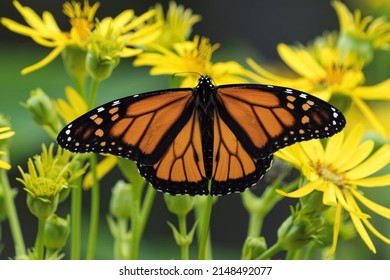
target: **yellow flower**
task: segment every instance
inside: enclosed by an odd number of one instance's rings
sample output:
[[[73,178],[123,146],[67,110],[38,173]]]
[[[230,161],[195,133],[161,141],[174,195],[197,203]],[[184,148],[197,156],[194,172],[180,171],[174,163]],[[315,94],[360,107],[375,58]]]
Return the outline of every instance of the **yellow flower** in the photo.
[[[390,23],[387,23],[385,17],[374,18],[371,16],[362,17],[360,10],[355,10],[353,15],[342,2],[338,1],[333,1],[332,4],[337,14],[339,20],[340,26],[340,32],[342,36],[348,36],[352,39],[358,40],[361,44],[365,42],[369,44],[373,49],[390,49]]]
[[[335,39],[331,34],[330,36],[316,40],[314,44],[307,47],[301,46],[293,47],[283,44],[278,44],[278,52],[283,61],[299,76],[295,78],[286,77],[269,72],[252,60],[248,59],[248,63],[254,71],[248,71],[247,74],[251,79],[259,83],[272,84],[277,84],[288,87],[296,88],[314,95],[327,101],[334,95],[340,95],[348,98],[363,113],[365,117],[376,130],[383,135],[386,135],[386,131],[381,123],[367,104],[366,101],[377,100],[390,100],[390,78],[384,81],[375,85],[369,86],[364,86],[365,77],[362,69],[364,64],[354,53],[342,54],[341,50],[337,48]]]
[[[145,22],[155,16],[155,11],[151,10],[138,17],[136,17],[133,10],[125,10],[116,17],[115,18],[107,17],[96,24],[96,29],[91,33],[92,43],[91,47],[96,56],[103,60],[106,59],[112,59],[115,57],[130,57],[138,54],[142,52],[142,49],[138,47],[154,40],[161,32],[161,22],[156,22],[152,24],[145,24]]]
[[[186,77],[181,84],[182,87],[193,87],[197,82],[199,75],[207,75],[212,77],[213,81],[217,84],[238,83],[247,81],[242,77],[246,71],[237,63],[233,61],[214,63],[211,62],[212,53],[219,47],[219,44],[210,44],[209,39],[203,37],[195,36],[193,40],[173,44],[173,51],[161,46],[155,46],[156,52],[146,52],[138,56],[134,63],[135,66],[153,66],[150,72],[153,75],[170,75],[174,74]]]
[[[191,9],[187,9],[182,5],[178,5],[173,1],[169,3],[169,7],[165,17],[162,6],[159,2],[155,5],[156,15],[155,20],[158,22],[163,22],[162,31],[159,37],[151,44],[147,44],[147,48],[153,49],[153,45],[158,45],[168,49],[172,49],[174,43],[186,41],[191,33],[193,25],[201,20],[201,16],[199,15],[193,14]]]
[[[307,142],[295,144],[276,153],[277,156],[291,163],[302,171],[308,182],[303,186],[293,192],[287,193],[280,190],[278,192],[283,195],[296,198],[305,196],[315,191],[322,192],[322,200],[324,205],[336,207],[335,218],[333,230],[333,243],[327,257],[334,254],[337,245],[342,213],[343,209],[348,213],[356,230],[364,242],[371,251],[376,253],[375,247],[366,229],[386,243],[390,244],[390,239],[379,233],[369,221],[370,216],[361,210],[359,203],[373,212],[390,220],[390,209],[380,205],[372,201],[364,196],[362,189],[388,186],[390,182],[390,174],[377,176],[371,176],[390,163],[390,145],[385,145],[373,153],[374,143],[371,139],[361,143],[364,132],[362,126],[357,126],[347,135],[342,132],[329,139],[325,148],[321,144],[320,140],[314,140]]]
[[[3,140],[9,139],[11,137],[15,134],[14,131],[12,131],[10,127],[0,127],[0,141]],[[0,169],[4,169],[9,170],[11,167],[12,166],[5,161],[0,158]],[[7,154],[6,153],[2,151],[0,151],[0,156],[3,155]]]
[[[70,38],[74,39],[81,48],[85,45],[84,41],[88,43],[89,37],[89,31],[93,30],[95,17],[96,12],[101,3],[97,2],[90,7],[88,0],[84,0],[83,8],[79,2],[73,1],[71,3],[67,2],[63,4],[63,13],[69,17],[71,26],[70,34]]]
[[[68,101],[62,99],[58,99],[58,100],[54,102],[54,107],[55,109],[65,121],[67,124],[83,114],[87,112],[88,106],[84,99],[80,95],[76,90],[69,86],[65,87],[65,93]]]
[[[13,3],[28,25],[24,25],[7,18],[1,18],[1,23],[6,27],[12,31],[19,34],[30,37],[38,44],[53,49],[46,57],[37,63],[23,69],[21,74],[26,74],[36,70],[45,66],[51,62],[69,45],[81,45],[85,43],[85,34],[89,31],[84,28],[93,28],[93,19],[99,4],[97,3],[90,7],[88,1],[84,1],[84,9],[81,9],[80,3],[72,2],[72,4],[66,3],[64,5],[64,13],[70,17],[71,24],[73,24],[70,32],[63,32],[58,26],[56,21],[51,13],[45,10],[40,18],[31,8],[23,6],[17,1],[14,1]]]

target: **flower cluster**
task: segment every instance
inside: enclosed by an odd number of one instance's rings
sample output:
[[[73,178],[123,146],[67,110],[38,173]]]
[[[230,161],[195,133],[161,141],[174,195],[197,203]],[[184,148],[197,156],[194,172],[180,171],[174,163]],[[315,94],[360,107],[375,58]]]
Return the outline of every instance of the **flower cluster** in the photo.
[[[339,0],[331,1],[339,22],[339,30],[324,33],[307,44],[289,45],[281,42],[277,47],[278,54],[287,67],[276,74],[248,57],[246,66],[232,60],[216,61],[212,58],[221,45],[199,34],[192,34],[193,26],[202,19],[190,9],[171,1],[166,12],[160,3],[139,15],[129,8],[112,17],[97,18],[99,3],[90,4],[88,0],[67,2],[63,6],[63,13],[69,20],[69,30],[62,30],[53,15],[46,10],[41,17],[32,9],[15,0],[13,4],[26,23],[21,23],[9,18],[1,17],[1,23],[11,31],[31,38],[36,44],[52,49],[47,56],[35,64],[22,69],[23,75],[44,67],[60,56],[66,71],[76,84],[65,88],[65,98],[54,99],[39,88],[32,91],[29,99],[23,104],[37,124],[54,140],[61,128],[93,107],[100,83],[108,79],[123,59],[133,57],[133,67],[149,66],[151,75],[175,75],[175,86],[194,87],[200,75],[209,75],[216,84],[252,83],[273,84],[305,91],[337,106],[347,117],[347,129],[326,141],[314,140],[293,145],[277,152],[275,162],[265,181],[268,185],[260,197],[250,189],[241,194],[243,206],[249,214],[248,234],[242,250],[242,259],[269,259],[281,251],[287,251],[286,258],[311,258],[316,253],[335,256],[338,244],[357,233],[369,249],[376,254],[372,235],[390,245],[390,241],[371,219],[374,214],[390,220],[390,208],[375,202],[375,190],[390,185],[390,145],[384,144],[390,134],[390,128],[376,111],[377,101],[390,102],[390,78],[376,83],[369,82],[367,71],[374,62],[378,51],[388,51],[390,47],[390,25],[384,17],[362,16],[360,9],[352,12]],[[141,241],[156,193],[153,188],[145,188],[145,180],[138,174],[136,163],[112,156],[78,155],[59,149],[54,153],[54,145],[42,146],[42,153],[27,160],[27,172],[20,167],[21,178],[17,178],[26,191],[28,208],[37,219],[38,225],[37,239],[32,251],[26,251],[13,202],[13,192],[3,174],[11,168],[4,142],[14,134],[8,125],[0,125],[0,220],[7,216],[13,231],[17,258],[45,259],[58,259],[69,235],[71,240],[70,259],[81,259],[81,214],[84,190],[90,192],[89,238],[85,258],[94,259],[99,228],[101,179],[117,167],[127,181],[119,180],[113,189],[107,223],[114,240],[114,257],[118,259],[136,259],[139,255]],[[164,200],[168,211],[177,216],[178,226],[168,222],[183,259],[189,259],[194,235],[198,236],[198,258],[203,259],[212,257],[211,244],[208,240],[212,204],[218,201],[212,197],[165,196]],[[291,215],[279,226],[276,244],[268,246],[266,237],[261,235],[263,221],[279,201],[286,197],[299,198],[297,205],[291,207]],[[58,204],[67,199],[71,194],[71,205],[67,219],[56,216]],[[190,230],[187,229],[187,217],[192,211],[196,218]],[[377,142],[370,139],[370,130],[376,132]],[[2,212],[3,199],[8,208]],[[301,175],[289,171],[297,169]]]

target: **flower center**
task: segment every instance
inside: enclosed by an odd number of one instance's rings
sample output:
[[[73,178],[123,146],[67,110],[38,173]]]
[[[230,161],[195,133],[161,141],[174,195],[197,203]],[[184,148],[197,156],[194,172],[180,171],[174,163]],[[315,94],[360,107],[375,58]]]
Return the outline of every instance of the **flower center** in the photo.
[[[334,170],[331,168],[324,166],[318,166],[317,171],[320,177],[324,179],[333,183],[340,188],[342,188],[344,179],[343,175],[338,173]]]

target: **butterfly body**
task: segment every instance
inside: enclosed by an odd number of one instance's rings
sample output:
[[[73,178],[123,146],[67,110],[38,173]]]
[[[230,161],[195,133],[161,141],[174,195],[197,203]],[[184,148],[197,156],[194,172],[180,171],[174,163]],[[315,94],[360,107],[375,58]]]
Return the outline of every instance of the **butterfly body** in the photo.
[[[178,194],[203,195],[223,195],[234,192],[240,192],[256,183],[270,167],[273,153],[279,149],[297,142],[317,138],[328,137],[340,131],[345,126],[345,119],[339,111],[324,101],[299,91],[273,86],[249,84],[241,84],[214,86],[208,76],[202,76],[195,88],[171,89],[151,92],[128,97],[105,104],[87,113],[74,121],[63,129],[58,136],[58,143],[63,147],[74,152],[84,152],[107,153],[124,157],[136,161],[141,175],[157,189],[174,195]],[[207,187],[211,179],[211,190]]]

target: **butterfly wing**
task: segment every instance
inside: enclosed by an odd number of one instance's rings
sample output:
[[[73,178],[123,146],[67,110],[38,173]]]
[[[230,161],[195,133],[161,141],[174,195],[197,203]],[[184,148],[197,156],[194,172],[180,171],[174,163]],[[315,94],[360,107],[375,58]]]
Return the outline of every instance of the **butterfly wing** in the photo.
[[[216,94],[216,98],[217,109],[222,119],[231,130],[248,154],[255,159],[264,159],[282,147],[298,142],[315,138],[321,138],[328,137],[342,130],[346,122],[344,117],[341,112],[329,104],[317,98],[306,93],[295,90],[274,86],[256,85],[245,84],[241,85],[224,85],[217,88]]]
[[[80,117],[65,127],[59,134],[57,140],[60,146],[73,152],[86,153],[84,152],[107,153],[124,157],[145,164],[155,164],[162,156],[175,139],[177,135],[188,122],[192,115],[194,98],[192,89],[175,89],[146,93],[128,97],[104,104]]]
[[[153,185],[157,189],[175,195],[179,194],[202,195],[208,194],[208,178],[206,178],[203,156],[202,138],[200,126],[196,111],[193,111],[191,117],[169,147],[161,159],[155,165],[150,165],[138,164],[139,171],[143,177]]]
[[[251,156],[244,148],[237,136],[228,126],[218,113],[217,111],[214,115],[214,137],[213,160],[213,169],[212,174],[213,182],[211,190],[211,195],[225,195],[234,192],[241,192],[250,187],[259,181],[270,167],[272,160],[272,153],[264,158],[256,159]]]

